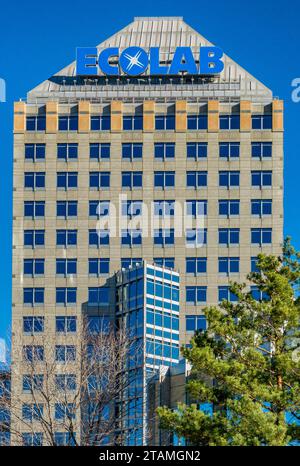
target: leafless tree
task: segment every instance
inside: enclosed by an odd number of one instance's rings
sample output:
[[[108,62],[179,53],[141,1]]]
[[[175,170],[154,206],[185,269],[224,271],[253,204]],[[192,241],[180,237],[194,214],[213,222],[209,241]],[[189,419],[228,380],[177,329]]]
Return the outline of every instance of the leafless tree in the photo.
[[[60,444],[80,445],[123,444],[123,422],[128,413],[128,402],[127,391],[135,377],[135,372],[128,369],[136,366],[137,359],[141,357],[142,349],[138,340],[131,338],[125,327],[117,329],[107,325],[93,332],[90,327],[85,319],[73,335],[66,334],[62,337],[52,336],[43,337],[36,335],[28,336],[24,347],[24,337],[14,335],[15,359],[11,369],[12,391],[10,404],[11,430],[12,444],[19,445],[24,444],[24,433],[32,437],[32,444],[39,444],[42,436],[42,444],[52,446]],[[16,355],[16,348],[19,348],[19,359]]]

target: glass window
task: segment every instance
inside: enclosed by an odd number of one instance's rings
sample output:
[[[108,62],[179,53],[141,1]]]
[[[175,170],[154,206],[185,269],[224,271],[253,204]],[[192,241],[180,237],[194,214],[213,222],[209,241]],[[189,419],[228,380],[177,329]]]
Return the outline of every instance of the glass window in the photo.
[[[168,188],[174,187],[175,185],[175,172],[154,172],[154,187],[158,187],[163,189]]]
[[[90,182],[90,188],[97,189],[106,189],[110,187],[110,172],[90,172],[89,176]]]
[[[44,116],[27,116],[26,119],[26,131],[45,131],[46,127],[46,117]]]
[[[142,244],[142,231],[138,229],[123,229],[121,233],[121,245],[124,246],[130,246],[130,247],[134,246],[138,246]]]
[[[240,154],[240,143],[238,142],[232,143],[234,142],[229,142],[231,143],[219,143],[219,156],[222,158],[230,159],[231,158],[238,158]]]
[[[155,159],[165,160],[172,159],[175,157],[175,143],[155,143],[154,146],[154,153]]]
[[[45,187],[45,172],[25,172],[24,175],[24,187],[27,189],[35,190],[44,189]]]
[[[71,247],[77,245],[77,230],[56,230],[56,242],[57,246]]]
[[[77,319],[76,321],[76,316],[56,316],[56,332],[61,333],[72,333],[76,332],[76,325]]]
[[[77,131],[78,129],[78,117],[77,115],[73,115],[71,116],[59,116],[58,123],[58,130],[61,131]]]
[[[207,287],[205,286],[187,286],[186,289],[186,300],[187,304],[191,304],[194,305],[204,303],[206,302]]]
[[[252,186],[255,187],[261,187],[259,188],[272,186],[272,171],[253,171],[251,172],[251,176]]]
[[[109,265],[110,261],[109,258],[100,258],[102,259],[96,258],[90,258],[89,261],[89,274],[97,276],[105,274],[109,274]]]
[[[202,187],[206,187],[207,185],[207,171],[187,171],[186,175],[186,179],[187,187],[197,188]]]
[[[94,131],[101,131],[110,130],[111,124],[111,122],[110,115],[92,115],[91,118],[91,130]]]
[[[220,129],[223,130],[239,130],[240,128],[240,115],[238,114],[232,114],[228,115],[220,115],[219,119],[220,123]]]
[[[207,200],[187,200],[186,203],[186,214],[195,218],[202,216],[206,216],[207,214]]]
[[[76,299],[77,289],[73,287],[67,287],[69,288],[63,287],[58,287],[60,288],[56,288],[56,304],[61,305],[72,305],[76,304]]]
[[[186,260],[186,273],[191,273],[196,275],[198,274],[202,274],[207,272],[207,258],[205,257],[187,257]]]
[[[219,215],[230,217],[231,216],[239,215],[240,211],[240,201],[238,200],[219,200]]]
[[[169,229],[163,229],[159,228],[161,229],[155,229],[154,232],[154,245],[159,246],[175,245],[174,244],[174,230],[173,228]]]
[[[77,180],[78,176],[77,172],[58,172],[57,175],[57,188],[66,190],[69,189],[76,189],[77,187]]]
[[[70,217],[77,217],[78,203],[77,201],[57,201],[57,217],[67,218]]]
[[[206,320],[206,316],[202,315],[187,315],[186,318],[186,331],[193,331],[202,330],[200,331],[206,330],[207,326]]]
[[[43,161],[45,160],[46,150],[46,146],[47,145],[38,143],[39,144],[25,144],[25,160],[28,160],[34,162]]]
[[[207,244],[207,229],[195,228],[189,228],[191,229],[186,229],[186,246],[189,247],[199,247],[204,244]]]
[[[77,160],[78,156],[78,144],[72,143],[59,143],[61,144],[57,144],[57,156],[58,160],[62,160],[67,161]]]
[[[27,317],[23,317],[23,332],[32,334],[35,333],[40,333],[44,332],[44,317],[40,316],[25,316]]]
[[[239,229],[231,228],[220,228],[219,231],[219,244],[230,245],[239,244]]]
[[[143,128],[143,115],[124,115],[123,118],[123,130],[127,131],[128,130],[142,130]]]
[[[270,228],[252,228],[251,231],[251,243],[260,245],[263,244],[271,244],[272,242],[272,229]]]
[[[267,130],[272,129],[272,115],[252,115],[252,129],[257,130]]]
[[[207,158],[207,147],[208,147],[207,143],[199,143],[189,142],[191,143],[187,143],[187,158],[191,158],[195,160]]]
[[[187,126],[188,130],[206,130],[208,127],[208,116],[205,114],[200,114],[196,115],[187,115]]]
[[[95,247],[99,248],[101,246],[108,246],[110,242],[110,231],[106,229],[100,229],[98,230],[89,230],[89,246],[91,247]]]
[[[90,143],[90,159],[99,161],[100,160],[110,159],[110,143]]]
[[[234,273],[239,273],[239,257],[219,257],[218,261],[219,267],[219,273],[227,273],[225,274]]]
[[[45,216],[45,201],[24,201],[24,217],[31,217],[32,219]]]
[[[238,187],[240,184],[240,172],[238,171],[219,171],[219,186],[229,188],[234,187]]]
[[[143,151],[143,144],[141,143],[123,143],[122,146],[122,158],[130,161],[138,159],[142,159]]]
[[[218,289],[218,294],[219,302],[223,301],[224,300],[232,302],[234,302],[238,301],[238,300],[237,296],[232,293],[229,288],[229,286],[219,286]]]
[[[155,264],[161,267],[165,267],[173,269],[175,268],[175,259],[172,257],[161,257],[159,258],[154,258],[153,260],[154,264]]]
[[[131,189],[136,188],[141,188],[142,186],[143,173],[141,172],[133,171],[135,172],[122,172],[122,188],[127,188]]]
[[[175,130],[175,115],[156,115],[155,118],[155,129],[158,130]]]
[[[261,159],[262,158],[268,158],[272,157],[272,142],[252,142],[251,145],[251,154],[253,158],[257,158]]]
[[[44,247],[45,243],[45,230],[25,230],[24,233],[24,246],[26,247],[30,247],[34,248],[39,247]]]
[[[272,213],[272,199],[253,199],[255,200],[251,200],[251,214],[254,215],[258,216],[271,215]]]

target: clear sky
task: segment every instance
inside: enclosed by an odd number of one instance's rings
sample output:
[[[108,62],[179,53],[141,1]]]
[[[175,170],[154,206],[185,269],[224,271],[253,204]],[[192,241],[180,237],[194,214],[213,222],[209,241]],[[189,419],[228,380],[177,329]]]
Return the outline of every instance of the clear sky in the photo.
[[[212,2],[205,0],[153,0],[149,2],[116,0],[109,2],[90,0],[85,4],[82,0],[20,1],[10,0],[1,9],[0,46],[0,78],[5,79],[7,90],[6,103],[0,103],[0,199],[1,213],[0,242],[0,337],[5,336],[10,325],[11,303],[12,198],[12,131],[13,101],[26,97],[26,92],[75,59],[76,46],[92,46],[96,45],[131,22],[134,16],[183,16],[185,21],[209,40],[222,48],[224,52],[273,90],[274,94],[285,100],[285,234],[292,236],[295,245],[300,250],[300,237],[299,233],[300,217],[299,179],[300,103],[294,103],[291,98],[293,79],[300,78],[300,43],[299,34],[300,3],[293,1],[252,0],[248,2],[239,0],[216,0]]]

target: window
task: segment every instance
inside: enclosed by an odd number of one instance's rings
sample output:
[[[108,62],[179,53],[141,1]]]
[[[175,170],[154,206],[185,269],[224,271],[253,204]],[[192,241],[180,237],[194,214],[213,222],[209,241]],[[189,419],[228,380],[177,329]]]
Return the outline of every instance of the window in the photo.
[[[272,129],[272,115],[252,115],[252,129],[257,130],[265,130]]]
[[[24,305],[34,306],[38,306],[39,305],[44,304],[44,288],[24,288],[23,291],[23,301]]]
[[[23,265],[23,269],[24,275],[28,275],[33,277],[37,275],[44,275],[44,265],[45,261],[42,257],[41,259],[24,259]]]
[[[110,115],[93,115],[95,116],[91,116],[91,130],[94,131],[101,131],[110,130],[111,126],[111,122]]]
[[[91,143],[89,147],[90,147],[90,159],[98,161],[102,160],[106,160],[110,159],[110,143]]]
[[[33,404],[25,403],[22,406],[22,417],[24,421],[28,421],[31,422],[34,420],[40,420],[43,415],[43,406],[42,404],[38,404],[32,403]]]
[[[76,375],[74,374],[56,374],[55,377],[55,381],[56,389],[60,391],[71,391],[76,390]]]
[[[186,289],[186,303],[189,304],[195,305],[199,304],[204,303],[206,302],[207,288],[206,286],[187,286]]]
[[[154,258],[153,261],[155,265],[157,265],[161,267],[165,267],[173,269],[175,268],[175,259],[172,257],[161,257],[159,258]]]
[[[107,305],[109,302],[109,287],[89,287],[88,292],[88,304],[95,305]]]
[[[32,393],[33,391],[37,391],[42,390],[44,381],[44,376],[41,374],[35,374],[33,375],[23,375],[23,381],[22,385],[23,389],[23,392]]]
[[[238,114],[232,114],[228,115],[220,115],[219,119],[220,123],[220,129],[223,130],[238,130],[240,127],[240,115]]]
[[[55,403],[55,420],[60,421],[64,421],[67,419],[75,419],[75,404],[73,403],[61,404],[63,403]]]
[[[109,215],[110,203],[109,201],[104,201],[92,200],[94,201],[89,201],[89,216],[97,218]]]
[[[77,201],[57,201],[57,217],[67,218],[70,217],[77,217],[78,203]]]
[[[76,433],[62,432],[55,432],[54,435],[55,445],[58,446],[75,446],[75,443],[74,438],[76,437]]]
[[[78,178],[78,173],[76,172],[58,172],[57,175],[57,188],[60,189],[66,189],[64,190],[71,189],[75,189],[77,188]]]
[[[72,143],[59,143],[61,144],[57,144],[57,156],[58,160],[62,160],[67,161],[77,160],[78,156],[78,144]]]
[[[129,267],[130,266],[137,264],[141,264],[142,263],[142,259],[140,258],[121,258],[121,268],[125,268],[125,269]]]
[[[22,433],[22,442],[23,446],[42,446],[43,444],[43,433],[33,433],[29,432],[31,433]]]
[[[143,115],[127,115],[123,116],[123,130],[127,131],[128,130],[142,130],[143,128]]]
[[[186,273],[194,274],[194,275],[206,273],[207,271],[207,258],[205,257],[187,257],[186,260]]]
[[[257,264],[258,258],[256,257],[251,257],[251,272],[259,272],[259,270],[257,266]]]
[[[229,286],[219,286],[218,289],[218,296],[219,302],[222,302],[224,300],[231,302],[235,302],[239,300],[238,299],[237,296],[230,291]]]
[[[76,359],[76,349],[74,345],[56,345],[55,348],[55,360],[58,362],[74,362]]]
[[[233,143],[234,142],[230,143],[219,143],[219,156],[222,158],[230,159],[231,158],[238,158],[240,154],[240,144],[239,142]]]
[[[270,228],[255,228],[251,229],[251,243],[254,244],[260,245],[265,244],[271,244],[272,242],[272,229]]]
[[[240,211],[240,200],[219,200],[219,215],[228,217],[233,216],[239,215]]]
[[[89,258],[88,262],[89,264],[89,274],[92,275],[97,276],[109,274],[109,270],[110,260],[109,258]]]
[[[121,208],[122,216],[128,217],[130,218],[141,215],[142,213],[142,208],[143,202],[141,201],[122,201]]]
[[[40,345],[25,345],[27,346],[23,346],[23,358],[25,362],[31,362],[35,361],[42,362],[44,359],[44,347]]]
[[[56,259],[56,274],[66,276],[71,275],[75,275],[77,272],[77,259],[71,258],[73,259]]]
[[[158,187],[163,189],[168,188],[175,187],[175,172],[156,172],[158,171],[154,172],[154,187]]]
[[[43,161],[45,160],[46,150],[46,144],[42,144],[38,143],[40,144],[25,144],[25,160],[28,160],[34,162]]]
[[[143,151],[143,144],[141,143],[123,143],[122,146],[122,158],[131,161],[137,159],[142,159]]]
[[[89,246],[91,247],[95,247],[99,248],[101,246],[108,246],[110,242],[110,234],[109,230],[103,229],[99,229],[101,230],[89,230]]]
[[[58,246],[69,247],[76,246],[77,244],[77,230],[56,230],[56,245]]]
[[[194,218],[196,218],[200,216],[206,216],[207,214],[207,200],[187,200],[186,203],[186,214],[193,217]]]
[[[78,129],[78,116],[76,115],[72,116],[59,116],[58,125],[58,130],[61,131],[77,131]]]
[[[29,217],[33,219],[36,218],[40,217],[40,218],[45,216],[45,201],[24,201],[24,217]]]
[[[36,333],[40,333],[44,332],[44,317],[40,316],[25,316],[27,317],[23,317],[23,332],[32,334]]]
[[[45,245],[45,230],[25,230],[24,233],[24,246],[27,247],[33,247],[31,248],[41,247]]]
[[[219,273],[227,273],[225,274],[234,273],[239,273],[239,261],[240,261],[239,257],[219,257],[218,262],[219,269]]]
[[[195,160],[207,158],[207,143],[198,143],[191,142],[187,143],[187,158],[191,158]]]
[[[187,171],[186,175],[186,179],[187,187],[197,188],[202,187],[206,187],[207,185],[207,171]]]
[[[76,332],[76,316],[56,316],[56,332],[59,333],[72,333]]]
[[[45,131],[46,127],[46,117],[44,116],[27,116],[26,119],[26,131]]]
[[[200,247],[204,244],[207,244],[207,229],[193,228],[186,230],[186,246],[189,247]]]
[[[219,244],[221,245],[225,245],[229,246],[230,245],[239,244],[239,229],[233,228],[220,228],[219,231]]]
[[[240,172],[238,171],[219,171],[219,186],[229,188],[234,187],[238,187],[240,183]]]
[[[130,246],[130,247],[134,246],[138,246],[142,244],[142,231],[138,229],[123,229],[121,233],[121,245],[124,246]]]
[[[135,172],[122,172],[122,188],[127,188],[129,189],[138,188],[142,187],[142,183],[143,173],[138,171],[133,171]]]
[[[189,331],[206,330],[207,326],[206,321],[206,317],[203,315],[187,315],[186,318],[186,331]]]
[[[265,292],[261,290],[256,286],[251,286],[251,292],[252,298],[256,300],[257,301],[263,301],[263,300],[267,301],[270,299],[268,294]]]
[[[45,187],[45,172],[25,172],[24,175],[24,185],[25,189],[37,190],[44,189]]]
[[[158,130],[175,130],[175,116],[173,115],[156,115],[155,118],[155,129]]]
[[[154,215],[157,216],[164,218],[165,217],[169,217],[174,216],[175,208],[175,201],[173,200],[160,200],[158,201],[154,201]]]
[[[77,304],[76,303],[76,299],[77,289],[74,287],[58,287],[60,288],[56,288],[56,304],[59,305],[64,305],[64,306]]]
[[[272,186],[272,171],[252,171],[251,174],[252,187],[258,187],[260,188],[268,186]]]
[[[163,246],[174,245],[174,230],[173,228],[169,229],[165,229],[159,228],[161,229],[155,229],[154,232],[154,245],[157,246]]]
[[[272,142],[252,142],[251,145],[251,154],[253,158],[259,158],[259,159],[272,157]]]
[[[154,146],[154,155],[155,159],[164,160],[173,159],[175,156],[175,143],[155,143]]]
[[[187,118],[187,129],[190,130],[203,130],[207,129],[208,125],[208,118],[206,114],[201,114],[197,115],[188,115]]]
[[[90,188],[95,189],[102,189],[109,188],[110,184],[110,172],[90,172]]]
[[[270,199],[259,199],[257,200],[251,200],[251,214],[254,215],[258,216],[271,215],[272,213],[272,200]]]

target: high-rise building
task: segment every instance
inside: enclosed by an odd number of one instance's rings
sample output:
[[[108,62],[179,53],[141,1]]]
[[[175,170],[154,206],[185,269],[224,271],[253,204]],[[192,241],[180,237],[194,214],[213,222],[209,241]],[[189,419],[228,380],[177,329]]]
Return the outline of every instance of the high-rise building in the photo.
[[[132,342],[129,348],[127,377],[129,382],[124,391],[117,407],[121,421],[119,427],[116,431],[116,436],[123,445],[144,445],[149,444],[151,428],[155,418],[155,409],[151,413],[150,405],[151,401],[150,390],[152,379],[155,378],[161,367],[167,369],[179,363],[179,274],[171,270],[142,262],[144,263],[116,273],[116,312],[115,319],[119,322],[118,327],[125,325],[128,330],[128,335]]]
[[[273,96],[272,91],[224,54],[222,58],[224,69],[215,68],[220,51],[178,17],[138,18],[98,46],[99,64],[93,47],[72,63],[29,92],[26,101],[15,102],[14,121],[14,208],[13,239],[13,365],[22,374],[22,346],[28,346],[33,328],[42,348],[44,339],[56,341],[56,318],[63,317],[74,323],[82,314],[83,305],[91,301],[110,300],[109,293],[103,286],[110,275],[120,269],[142,261],[174,268],[180,273],[180,343],[188,343],[195,330],[206,326],[202,308],[224,299],[236,299],[229,292],[229,280],[245,280],[245,275],[255,268],[256,258],[260,252],[279,254],[281,250],[283,223],[283,102]],[[12,375],[12,392],[22,393],[22,383]]]

